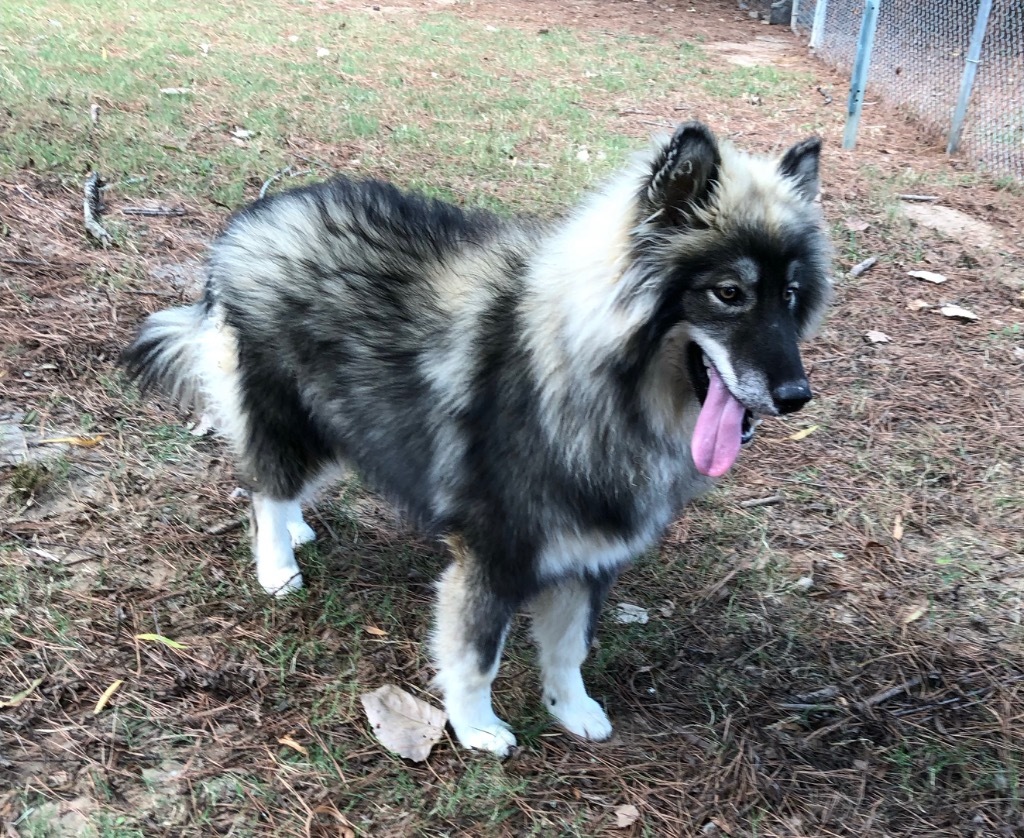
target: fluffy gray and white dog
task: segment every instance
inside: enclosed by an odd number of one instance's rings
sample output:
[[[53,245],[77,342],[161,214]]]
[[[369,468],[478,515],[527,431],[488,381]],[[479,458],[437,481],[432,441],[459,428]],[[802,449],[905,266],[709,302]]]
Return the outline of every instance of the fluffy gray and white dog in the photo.
[[[817,325],[829,298],[829,250],[817,204],[820,141],[813,138],[793,146],[779,160],[750,155],[718,141],[706,126],[693,122],[682,125],[559,224],[514,220],[405,193],[383,182],[340,179],[263,199],[237,213],[211,248],[205,296],[197,303],[150,316],[123,359],[131,375],[209,413],[232,447],[252,491],[255,557],[259,582],[268,592],[287,594],[303,584],[293,548],[315,537],[299,506],[337,466],[350,467],[424,529],[447,540],[455,558],[438,583],[432,649],[449,719],[462,745],[505,755],[515,744],[514,735],[492,709],[491,690],[510,620],[518,609],[529,608],[543,676],[543,702],[566,730],[594,741],[610,736],[610,720],[584,687],[580,672],[607,591],[624,565],[655,541],[686,503],[731,467],[755,418],[798,411],[812,396],[797,346]]]

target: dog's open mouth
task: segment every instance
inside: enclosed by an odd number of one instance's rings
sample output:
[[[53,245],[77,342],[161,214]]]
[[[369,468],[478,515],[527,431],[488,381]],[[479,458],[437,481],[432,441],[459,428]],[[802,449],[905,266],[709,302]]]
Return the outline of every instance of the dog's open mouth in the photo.
[[[701,473],[711,477],[718,477],[724,474],[732,467],[738,455],[741,445],[750,442],[754,437],[756,421],[753,415],[728,389],[717,370],[697,344],[691,342],[687,349],[687,363],[689,372],[702,406],[694,432],[691,447],[694,463]]]

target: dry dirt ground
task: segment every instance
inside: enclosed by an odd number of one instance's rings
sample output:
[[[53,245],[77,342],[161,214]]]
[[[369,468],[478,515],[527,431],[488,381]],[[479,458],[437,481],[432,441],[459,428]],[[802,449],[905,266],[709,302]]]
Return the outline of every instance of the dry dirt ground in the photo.
[[[841,78],[815,62],[789,33],[754,23],[726,3],[526,2],[445,6],[446,10],[503,25],[640,33],[675,43],[698,36],[723,61],[801,67],[817,82],[792,101],[725,100],[682,89],[664,101],[622,107],[617,128],[635,138],[694,113],[749,148],[771,151],[794,124],[818,124],[827,142],[823,202],[837,244],[836,310],[806,356],[819,397],[795,424],[768,423],[719,492],[693,507],[619,587],[613,600],[643,604],[653,616],[646,628],[603,622],[594,685],[618,726],[611,743],[585,745],[548,727],[534,705],[529,649],[518,639],[496,690],[503,715],[532,725],[521,752],[500,767],[442,743],[425,765],[402,764],[373,741],[356,697],[388,680],[423,695],[431,673],[420,644],[429,623],[430,582],[445,560],[435,546],[421,543],[355,485],[328,495],[312,518],[323,545],[308,556],[310,590],[291,600],[272,604],[253,586],[244,547],[245,505],[219,443],[190,435],[183,418],[167,405],[139,401],[117,373],[114,361],[144,314],[191,296],[206,243],[224,220],[224,210],[165,197],[187,211],[179,217],[123,217],[133,246],[102,251],[84,238],[77,188],[26,169],[0,187],[0,646],[0,823],[9,835],[346,835],[619,834],[652,835],[1024,835],[1020,781],[1024,747],[1024,252],[1024,198],[948,160],[908,117],[879,103],[867,109],[857,152],[839,152],[845,98]],[[428,15],[438,3],[416,2],[362,9],[368,14]],[[976,322],[945,317],[945,302],[974,311]],[[637,820],[618,830],[616,808],[635,805]],[[946,275],[936,286],[907,274],[920,268]],[[136,638],[145,632],[175,639],[183,649]],[[878,264],[855,278],[848,269],[871,255]],[[901,202],[900,192],[933,195],[927,204]],[[103,691],[121,680],[102,712],[93,713]]]

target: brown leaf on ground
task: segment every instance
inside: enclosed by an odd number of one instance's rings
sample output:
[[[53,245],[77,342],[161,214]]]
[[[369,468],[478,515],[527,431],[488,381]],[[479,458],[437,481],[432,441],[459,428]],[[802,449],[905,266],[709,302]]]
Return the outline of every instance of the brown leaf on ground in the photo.
[[[631,804],[625,804],[617,807],[615,811],[616,817],[616,828],[623,829],[631,826],[640,818],[640,813],[637,807]]]
[[[908,276],[934,284],[940,284],[947,281],[947,277],[939,273],[923,270],[914,270],[908,272]]]
[[[940,311],[946,318],[957,319],[967,321],[976,321],[980,317],[972,311],[954,304],[948,304],[940,307]]]
[[[387,749],[407,759],[417,762],[426,760],[435,744],[442,738],[447,718],[443,710],[439,709],[393,685],[387,684],[370,693],[363,694],[360,698],[375,736]]]

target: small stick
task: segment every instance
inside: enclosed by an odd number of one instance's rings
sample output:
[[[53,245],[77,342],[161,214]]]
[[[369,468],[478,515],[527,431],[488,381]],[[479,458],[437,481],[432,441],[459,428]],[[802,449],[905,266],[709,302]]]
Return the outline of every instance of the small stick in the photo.
[[[899,194],[898,196],[900,200],[911,202],[934,202],[940,200],[940,196],[936,196],[912,194]]]
[[[821,712],[828,711],[837,712],[842,709],[838,705],[832,704],[800,703],[779,703],[777,706],[782,709],[805,711],[814,711]]]
[[[125,293],[144,296],[152,296],[164,298],[177,298],[180,296],[175,293],[152,290],[140,289],[120,289]]]
[[[907,692],[922,683],[922,677],[916,676],[901,684],[891,688],[882,691],[874,695],[860,703],[861,709],[867,709],[882,703],[896,696]]]
[[[151,208],[130,206],[121,208],[122,214],[140,216],[183,216],[188,213],[184,208],[178,207],[161,207]]]
[[[113,241],[111,236],[99,222],[96,217],[100,214],[100,199],[99,192],[103,182],[98,172],[91,172],[84,183],[84,193],[83,208],[84,224],[86,232],[105,247],[109,247]]]
[[[258,197],[260,199],[264,198],[270,186],[284,175],[290,172],[292,167],[289,165],[279,170],[264,182],[260,190]]]
[[[873,256],[850,268],[849,275],[852,277],[857,277],[863,274],[877,263],[879,257]]]
[[[219,536],[233,531],[242,527],[243,523],[242,519],[229,519],[214,525],[206,529],[205,534],[211,536]]]
[[[808,693],[796,695],[794,698],[796,702],[812,702],[830,699],[837,697],[840,692],[838,687],[831,685]]]
[[[781,494],[776,494],[771,496],[755,499],[750,499],[742,501],[738,504],[742,508],[753,508],[774,505],[782,503],[784,499]]]

